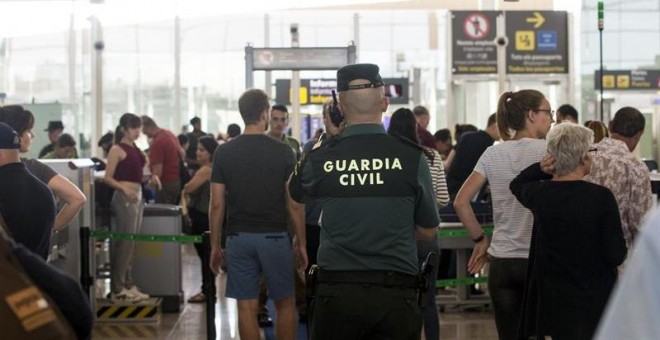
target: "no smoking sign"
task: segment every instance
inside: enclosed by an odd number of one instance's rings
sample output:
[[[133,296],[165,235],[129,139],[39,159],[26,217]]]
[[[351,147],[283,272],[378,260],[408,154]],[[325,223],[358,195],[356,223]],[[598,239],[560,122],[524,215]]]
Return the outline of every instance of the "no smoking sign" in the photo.
[[[474,13],[467,16],[465,20],[463,25],[464,31],[468,39],[477,40],[486,38],[489,32],[490,26],[489,21],[487,17],[479,13]]]

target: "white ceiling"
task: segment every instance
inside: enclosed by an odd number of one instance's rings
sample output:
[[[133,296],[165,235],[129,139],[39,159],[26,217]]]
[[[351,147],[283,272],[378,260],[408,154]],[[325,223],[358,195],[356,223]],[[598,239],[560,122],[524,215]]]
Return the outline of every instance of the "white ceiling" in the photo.
[[[201,0],[93,0],[93,2],[103,1],[103,4],[93,4],[88,0],[0,0],[0,38],[6,37],[64,31],[70,27],[72,14],[75,28],[89,28],[88,17],[98,16],[104,26],[126,25],[149,22],[168,20],[176,16],[183,18],[227,16],[244,13],[260,14],[284,10],[320,10],[333,9],[358,11],[378,9],[387,10],[437,10],[442,9],[457,10],[464,9],[485,10],[494,9],[553,10],[553,3],[581,3],[581,0],[520,0],[516,2],[506,2],[502,0],[243,0],[239,1]]]

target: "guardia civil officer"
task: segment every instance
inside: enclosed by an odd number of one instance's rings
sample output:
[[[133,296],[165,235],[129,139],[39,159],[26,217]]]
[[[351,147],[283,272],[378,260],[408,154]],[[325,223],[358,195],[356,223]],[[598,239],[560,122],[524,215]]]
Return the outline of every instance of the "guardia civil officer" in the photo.
[[[290,182],[290,191],[293,198],[301,202],[308,198],[318,198],[323,208],[321,228],[316,295],[311,317],[312,339],[419,339],[422,323],[422,313],[417,301],[418,271],[416,248],[416,236],[430,240],[434,235],[439,221],[428,164],[421,149],[387,135],[381,123],[382,114],[389,105],[377,64],[357,64],[343,67],[337,73],[337,89],[339,93],[339,107],[344,115],[346,126],[342,134],[313,151],[298,165]]]

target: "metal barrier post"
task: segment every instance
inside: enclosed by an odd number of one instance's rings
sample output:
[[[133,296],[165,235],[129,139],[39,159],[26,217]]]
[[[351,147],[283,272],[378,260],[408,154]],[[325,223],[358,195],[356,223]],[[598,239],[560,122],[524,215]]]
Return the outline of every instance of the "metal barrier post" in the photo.
[[[91,228],[84,226],[79,229],[80,241],[80,282],[83,290],[89,299],[92,297],[91,292],[91,287],[93,283],[93,278],[90,273],[90,229]]]
[[[205,288],[203,292],[206,298],[206,328],[207,340],[216,339],[215,314],[215,306],[216,292],[211,291],[214,286],[212,280],[215,280],[215,276],[211,275],[211,276],[205,278],[204,286]],[[202,234],[202,247],[204,247],[206,256],[210,256],[211,252],[210,232],[208,231]]]

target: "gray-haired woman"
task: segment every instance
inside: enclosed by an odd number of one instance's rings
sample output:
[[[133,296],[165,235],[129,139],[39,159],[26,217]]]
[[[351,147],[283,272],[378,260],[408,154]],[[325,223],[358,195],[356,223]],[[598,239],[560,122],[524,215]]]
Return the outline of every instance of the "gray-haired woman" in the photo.
[[[548,133],[546,142],[548,154],[540,163],[533,164],[519,174],[510,184],[511,191],[522,204],[533,212],[535,220],[529,259],[530,264],[526,289],[525,306],[522,315],[521,337],[550,335],[554,339],[591,339],[597,326],[617,277],[617,267],[625,259],[627,251],[624,239],[616,200],[609,189],[581,179],[590,172],[592,159],[591,152],[598,152],[590,148],[594,133],[588,128],[573,123],[564,123],[556,126]]]

